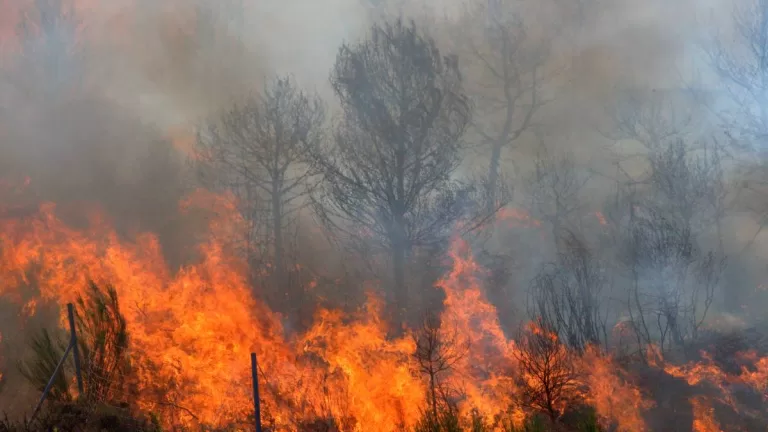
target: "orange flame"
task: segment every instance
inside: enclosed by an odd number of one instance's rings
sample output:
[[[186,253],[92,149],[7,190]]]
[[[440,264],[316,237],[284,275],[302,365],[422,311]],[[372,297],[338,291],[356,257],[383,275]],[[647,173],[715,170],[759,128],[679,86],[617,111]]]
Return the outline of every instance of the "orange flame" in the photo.
[[[611,359],[603,355],[596,349],[591,348],[585,353],[583,369],[588,372],[586,381],[590,390],[587,397],[600,416],[614,422],[619,430],[630,432],[637,432],[646,431],[647,427],[641,413],[654,405],[649,401],[645,400],[638,389],[618,376],[616,372],[618,369]]]
[[[714,417],[714,410],[702,397],[695,397],[690,400],[693,411],[693,416],[694,418],[692,428],[694,432],[724,432]]]
[[[116,287],[130,334],[134,381],[139,390],[134,406],[144,411],[165,414],[167,423],[176,425],[225,424],[234,418],[245,418],[251,410],[249,352],[258,354],[265,422],[278,431],[296,430],[310,420],[334,418],[343,431],[400,431],[414,426],[428,404],[427,382],[414,363],[415,343],[409,331],[392,338],[382,312],[382,300],[372,293],[358,312],[347,314],[326,308],[316,311],[314,324],[303,334],[286,335],[280,316],[254,297],[246,265],[228,242],[245,228],[233,197],[198,190],[179,203],[182,213],[205,211],[208,223],[198,239],[194,259],[176,271],[169,268],[156,235],[145,233],[129,239],[119,236],[102,213],[91,213],[88,229],[75,229],[58,218],[55,204],[47,203],[16,218],[0,211],[0,252],[1,298],[17,303],[22,316],[33,316],[42,304],[72,302],[85,290],[87,280]],[[468,349],[446,373],[445,386],[455,391],[457,407],[462,415],[479,414],[488,424],[497,425],[502,417],[520,426],[531,411],[520,405],[518,395],[522,378],[518,355],[522,346],[507,336],[500,323],[498,312],[485,295],[483,283],[484,270],[473,258],[468,242],[456,237],[450,251],[451,269],[435,284],[445,295],[439,330],[466,338]],[[577,362],[580,399],[594,407],[601,421],[622,431],[647,431],[642,413],[652,406],[609,355],[590,348]],[[753,352],[742,354],[743,371],[734,377],[717,368],[710,360],[679,366],[665,364],[658,352],[652,363],[694,386],[704,380],[717,384],[726,403],[733,403],[727,384],[739,381],[765,393],[768,360]],[[692,399],[697,431],[719,430],[704,400]],[[536,325],[528,331],[558,339]]]

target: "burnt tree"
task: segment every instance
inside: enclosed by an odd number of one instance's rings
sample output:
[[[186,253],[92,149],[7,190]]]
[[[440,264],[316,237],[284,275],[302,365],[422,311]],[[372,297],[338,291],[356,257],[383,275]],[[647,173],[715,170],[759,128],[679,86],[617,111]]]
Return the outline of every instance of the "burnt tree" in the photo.
[[[539,320],[537,323],[531,322],[525,329],[521,329],[516,339],[519,343],[513,354],[518,363],[521,375],[520,380],[521,401],[526,406],[546,414],[553,424],[561,417],[566,407],[578,396],[579,384],[575,357],[559,339],[556,333],[551,329],[544,326]]]
[[[737,193],[733,203],[739,210],[744,209],[753,214],[758,226],[743,249],[743,253],[755,245],[755,241],[764,229],[768,214],[768,208],[764,204],[768,195],[768,166],[765,162],[766,148],[768,141],[768,33],[768,0],[749,0],[744,2],[734,3],[728,37],[715,37],[712,44],[705,49],[710,65],[718,79],[718,95],[726,96],[717,100],[717,110],[710,106],[728,140],[730,155],[736,162],[734,171],[739,181],[735,187]],[[732,308],[737,308],[745,300],[733,296]],[[699,96],[707,96],[700,91]]]
[[[584,205],[579,195],[591,176],[582,175],[572,158],[568,155],[561,155],[551,154],[544,145],[540,145],[534,163],[534,171],[525,178],[525,187],[529,200],[529,208],[532,215],[539,220],[549,223],[552,234],[552,239],[557,250],[560,251],[561,239],[574,218],[579,215]]]
[[[271,258],[272,278],[276,289],[286,282],[286,251],[284,234],[296,211],[302,207],[308,194],[316,184],[315,178],[318,173],[311,164],[309,153],[323,139],[325,115],[323,105],[319,98],[311,95],[298,88],[291,78],[276,78],[265,86],[262,94],[249,96],[242,103],[236,104],[200,129],[197,140],[197,159],[201,174],[208,175],[207,180],[221,182],[221,186],[234,190],[245,206],[241,210],[246,220],[252,227],[247,239],[246,252],[251,253],[262,235],[266,235],[268,246],[263,252]]]
[[[468,8],[458,22],[459,27],[452,31],[454,43],[467,59],[462,70],[465,74],[478,77],[477,84],[467,88],[476,111],[472,124],[472,132],[477,134],[483,148],[490,151],[487,175],[488,202],[489,210],[505,199],[499,195],[499,185],[505,181],[502,171],[502,161],[504,153],[515,148],[521,136],[532,128],[535,117],[540,109],[548,100],[543,91],[548,79],[543,68],[548,58],[548,49],[545,43],[529,35],[522,18],[513,11],[516,6],[502,0],[479,2]]]
[[[422,323],[413,336],[416,349],[413,355],[419,367],[420,372],[428,378],[429,393],[428,397],[430,406],[431,415],[434,421],[438,421],[440,417],[439,403],[448,399],[441,381],[443,375],[451,370],[455,364],[467,355],[469,348],[469,339],[460,338],[458,329],[447,329],[441,328],[440,322],[437,316],[433,314],[427,314]]]
[[[734,5],[732,17],[733,29],[732,36],[726,40],[715,38],[712,45],[705,49],[710,64],[719,79],[725,95],[731,99],[731,103],[719,108],[716,112],[733,143],[750,155],[764,155],[765,142],[768,137],[768,44],[766,38],[766,29],[768,25],[768,0],[750,0]]]
[[[397,22],[374,25],[367,39],[357,44],[345,44],[340,48],[330,81],[341,105],[342,117],[337,126],[334,139],[329,147],[316,152],[316,161],[324,175],[321,191],[315,197],[317,213],[325,223],[350,240],[387,253],[391,259],[394,301],[401,314],[409,299],[406,281],[406,261],[415,248],[430,247],[444,240],[464,211],[469,188],[453,178],[460,162],[464,145],[462,137],[470,121],[471,111],[469,102],[463,94],[455,58],[442,56],[433,39],[419,31],[414,23]]]
[[[617,107],[613,110],[615,127],[612,138],[633,140],[643,146],[640,155],[619,156],[617,163],[617,195],[606,211],[616,235],[615,248],[619,273],[623,270],[628,280],[625,296],[626,307],[641,354],[652,344],[659,345],[662,350],[685,349],[694,340],[713,300],[725,263],[722,226],[725,209],[726,187],[722,162],[726,149],[713,138],[696,139],[692,100],[685,94],[635,91],[626,93]],[[630,174],[628,167],[639,162],[647,168],[639,174]]]
[[[551,329],[570,348],[582,353],[590,346],[607,347],[607,313],[603,298],[611,282],[606,266],[602,261],[579,236],[567,230],[563,235],[561,248],[556,260],[544,265],[532,282],[529,309],[530,316],[537,316],[546,328]]]
[[[627,305],[641,351],[653,342],[659,344],[662,350],[674,347],[684,349],[695,339],[712,302],[725,264],[725,257],[719,244],[709,251],[702,239],[711,217],[718,217],[718,213],[707,215],[712,196],[718,194],[721,186],[719,174],[720,168],[716,156],[706,153],[698,155],[680,140],[669,146],[653,150],[648,154],[649,172],[634,187],[634,191],[625,201],[625,234],[619,256],[629,269],[630,287],[627,293]]]

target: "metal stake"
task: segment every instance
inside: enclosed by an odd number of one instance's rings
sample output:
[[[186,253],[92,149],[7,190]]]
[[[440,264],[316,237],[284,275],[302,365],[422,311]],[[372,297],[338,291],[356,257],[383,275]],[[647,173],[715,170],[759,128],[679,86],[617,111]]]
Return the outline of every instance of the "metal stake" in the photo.
[[[251,358],[252,380],[253,388],[254,410],[255,422],[256,428],[256,432],[262,432],[261,420],[260,411],[260,403],[258,383],[258,372],[257,374],[258,367],[256,355],[255,353],[251,353]]]
[[[80,362],[78,345],[76,333],[76,329],[74,315],[74,308],[72,303],[68,303],[67,306],[71,337],[70,345],[72,346],[78,389],[78,396],[82,396],[84,392],[82,379]]]
[[[54,371],[48,383],[44,389],[43,393],[30,419],[30,423],[33,419],[34,420],[46,398],[61,368],[69,353],[72,348],[71,343],[67,348],[64,354],[61,358]]]

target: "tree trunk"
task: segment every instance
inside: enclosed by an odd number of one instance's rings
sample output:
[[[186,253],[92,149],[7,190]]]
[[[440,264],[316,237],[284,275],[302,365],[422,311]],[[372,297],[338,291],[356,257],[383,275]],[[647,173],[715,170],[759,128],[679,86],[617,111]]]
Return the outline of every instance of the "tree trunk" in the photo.
[[[277,293],[285,290],[284,265],[283,260],[284,251],[282,231],[282,205],[280,192],[278,182],[273,182],[272,201],[273,243],[274,254],[273,261],[273,270],[274,288]]]
[[[430,384],[431,400],[432,410],[433,416],[435,421],[437,421],[439,417],[438,416],[437,401],[436,388],[435,375],[434,371],[430,369]]]
[[[494,212],[496,208],[498,199],[497,194],[499,178],[500,160],[503,147],[503,142],[498,142],[493,145],[489,168],[488,179],[488,195],[487,210],[490,214]]]
[[[246,247],[246,258],[249,271],[249,282],[253,291],[257,285],[256,270],[256,260],[258,255],[255,251],[254,233],[255,217],[254,206],[252,196],[252,191],[250,187],[247,188],[247,216],[245,221],[247,225],[247,230],[245,235]]]
[[[405,198],[406,154],[405,139],[401,139],[398,144],[398,149],[396,153],[396,175],[397,180],[395,194],[396,199],[393,214],[394,229],[393,248],[393,271],[395,290],[395,302],[398,318],[401,323],[405,322],[405,311],[408,301],[408,295],[406,283],[405,268],[406,253],[408,248],[405,223],[405,215],[407,211],[405,207]]]
[[[406,284],[405,270],[406,248],[403,240],[398,240],[392,247],[393,271],[393,282],[395,306],[397,311],[398,317],[401,321],[405,318],[404,311],[406,309],[408,301],[408,292]]]
[[[561,232],[562,228],[561,219],[559,215],[559,210],[552,220],[552,228],[553,242],[555,247],[555,251],[560,257],[561,247]]]

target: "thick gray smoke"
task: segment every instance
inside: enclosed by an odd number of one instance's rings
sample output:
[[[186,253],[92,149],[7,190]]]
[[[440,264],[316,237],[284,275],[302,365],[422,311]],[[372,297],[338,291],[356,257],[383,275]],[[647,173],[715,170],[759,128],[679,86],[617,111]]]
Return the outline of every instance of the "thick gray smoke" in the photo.
[[[524,317],[528,289],[538,270],[560,250],[552,240],[559,222],[549,218],[543,204],[534,202],[540,193],[552,202],[553,197],[536,189],[531,179],[544,147],[558,168],[559,157],[568,156],[579,191],[579,228],[599,254],[613,254],[603,217],[622,172],[638,176],[648,168],[647,160],[631,159],[648,151],[632,133],[653,122],[689,141],[726,140],[716,114],[726,108],[705,53],[715,36],[727,41],[732,29],[732,2],[721,0],[418,0],[0,0],[0,180],[19,183],[30,177],[31,208],[41,201],[55,201],[66,219],[88,205],[102,208],[123,235],[143,231],[157,232],[170,265],[179,266],[188,255],[190,226],[180,222],[177,203],[197,184],[187,161],[196,128],[246,94],[259,91],[275,75],[293,74],[300,86],[323,96],[333,119],[337,105],[328,79],[341,43],[363,38],[372,22],[404,14],[431,32],[443,52],[455,52],[468,90],[475,101],[499,95],[499,89],[488,91],[489,72],[472,52],[494,17],[493,12],[477,13],[485,5],[502,7],[526,26],[525,46],[519,51],[532,58],[542,53],[540,98],[545,101],[520,136],[501,155],[500,172],[513,183],[515,215],[485,246],[504,257],[496,290],[489,293],[510,328]],[[752,196],[748,205],[728,197],[733,209],[724,220],[722,235],[728,266],[711,316],[721,325],[738,328],[751,318],[741,315],[742,300],[762,287],[768,244],[753,210],[767,204]],[[467,139],[478,145],[466,157],[462,174],[488,169],[491,152],[482,135],[471,129]],[[302,250],[333,282],[342,271],[327,263],[343,253],[307,241]],[[475,123],[495,122],[497,114],[477,111]],[[663,275],[649,274],[647,285],[663,285]],[[728,184],[744,179],[729,165]],[[315,221],[305,211],[306,231],[316,231]],[[717,246],[715,234],[707,233],[704,246]],[[614,291],[604,290],[605,302],[615,302]],[[613,319],[621,319],[626,312],[618,306]],[[301,319],[311,319],[309,311],[300,309]]]
[[[475,37],[483,32],[482,16],[467,17],[481,1],[414,2],[343,0],[282,2],[277,0],[165,1],[124,0],[108,2],[53,0],[31,0],[5,4],[2,92],[0,96],[2,169],[12,177],[30,176],[39,198],[63,203],[88,202],[101,204],[124,230],[153,230],[171,242],[183,236],[173,222],[176,202],[190,185],[184,162],[193,130],[205,119],[245,93],[259,90],[266,79],[278,74],[293,74],[303,87],[316,90],[334,106],[327,78],[340,43],[361,38],[372,21],[403,13],[414,18],[431,31],[444,51],[456,51],[470,87],[483,86],[482,77],[475,77],[462,38]],[[694,87],[709,95],[707,110],[719,110],[719,100],[711,95],[711,76],[703,49],[717,31],[729,32],[731,6],[722,1],[648,2],[585,0],[570,2],[550,1],[500,2],[524,23],[530,43],[548,47],[543,69],[548,77],[542,91],[548,103],[539,110],[531,127],[502,158],[502,172],[524,178],[543,142],[551,153],[567,153],[576,161],[579,174],[593,178],[582,200],[596,212],[611,190],[617,148],[626,154],[637,150],[630,144],[618,147],[615,120],[625,106],[672,104],[694,120],[680,126],[704,136],[716,124],[694,109],[685,89]],[[746,217],[731,225],[728,248],[736,252],[751,238],[757,226]],[[482,149],[466,157],[469,169],[486,168],[489,155]],[[43,7],[64,11],[63,16],[39,17],[35,11]],[[526,194],[522,184],[516,185],[518,201]],[[515,284],[525,286],[526,275]]]

